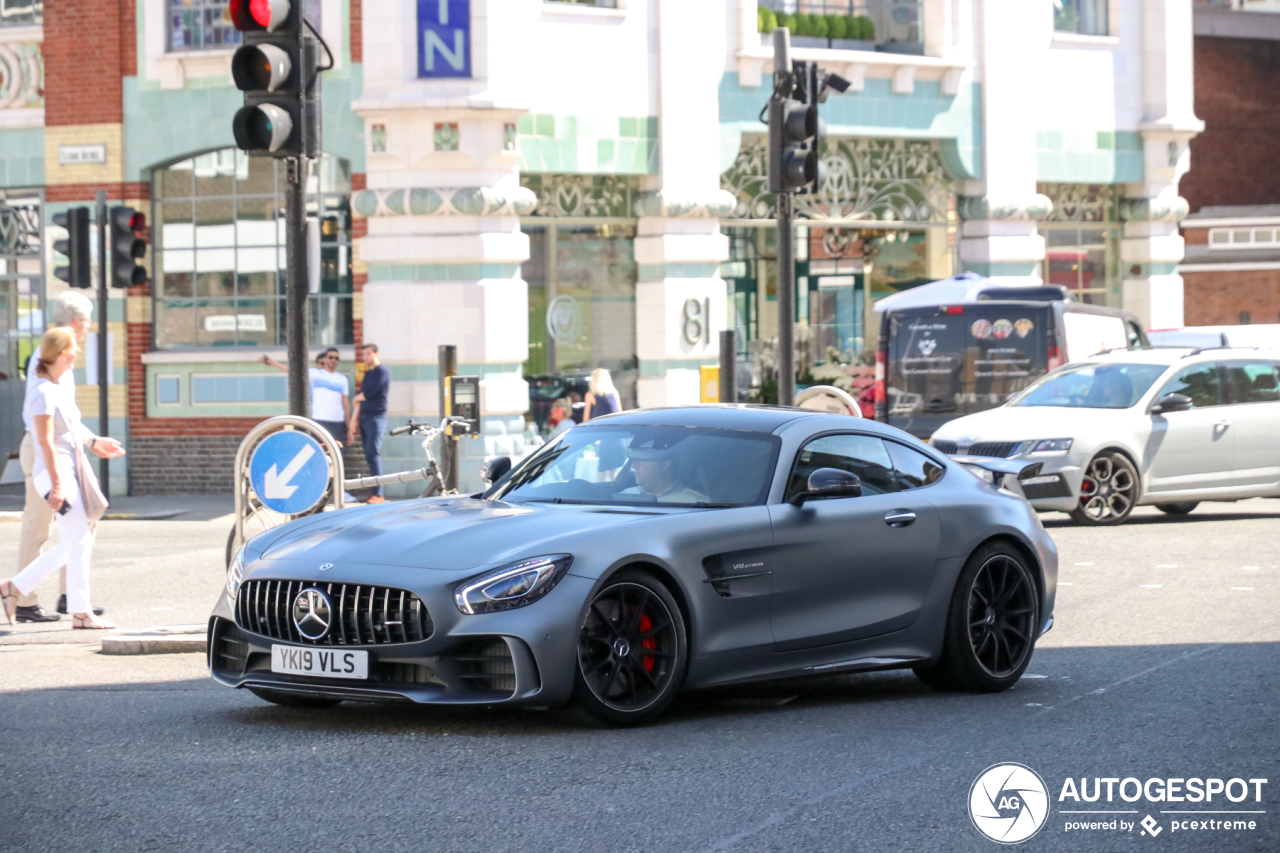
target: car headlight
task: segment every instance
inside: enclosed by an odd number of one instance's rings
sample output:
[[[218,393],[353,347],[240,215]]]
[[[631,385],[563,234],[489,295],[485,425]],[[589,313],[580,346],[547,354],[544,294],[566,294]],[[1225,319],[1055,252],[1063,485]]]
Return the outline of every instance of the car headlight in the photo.
[[[227,571],[227,591],[234,598],[236,595],[244,573],[244,555],[246,546],[241,546],[234,554]]]
[[[464,582],[455,589],[455,602],[461,612],[469,615],[514,609],[533,603],[546,595],[563,577],[573,560],[571,555],[557,554],[526,559],[490,571]]]
[[[1031,455],[1059,455],[1067,453],[1071,448],[1073,441],[1071,438],[1058,438],[1035,441],[1026,443],[1029,447],[1028,453]]]

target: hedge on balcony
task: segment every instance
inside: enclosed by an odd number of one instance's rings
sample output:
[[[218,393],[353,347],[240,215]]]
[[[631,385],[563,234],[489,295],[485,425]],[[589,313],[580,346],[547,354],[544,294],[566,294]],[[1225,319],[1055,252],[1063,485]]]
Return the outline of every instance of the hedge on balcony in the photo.
[[[760,6],[758,10],[758,30],[762,33],[771,33],[779,26],[788,27],[792,35],[841,40],[875,41],[875,27],[873,21],[866,15],[850,16],[795,13],[776,13],[768,7]]]

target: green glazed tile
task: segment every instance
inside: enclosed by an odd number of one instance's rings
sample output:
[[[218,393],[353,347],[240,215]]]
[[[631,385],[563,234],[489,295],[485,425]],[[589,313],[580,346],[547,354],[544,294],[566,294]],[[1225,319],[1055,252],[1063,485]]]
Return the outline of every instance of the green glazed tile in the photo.
[[[634,138],[637,134],[637,119],[633,117],[619,117],[619,136]]]
[[[555,128],[555,118],[551,115],[539,115],[534,116],[535,124],[535,134],[541,136],[554,136]]]
[[[517,129],[520,134],[530,135],[534,133],[534,116],[531,114],[527,114],[520,117],[517,121]]]
[[[1111,131],[1097,131],[1096,147],[1100,150],[1112,150],[1115,146],[1115,134]]]
[[[614,167],[616,148],[616,141],[613,139],[600,139],[597,143],[597,166],[601,171],[608,170],[612,170]]]

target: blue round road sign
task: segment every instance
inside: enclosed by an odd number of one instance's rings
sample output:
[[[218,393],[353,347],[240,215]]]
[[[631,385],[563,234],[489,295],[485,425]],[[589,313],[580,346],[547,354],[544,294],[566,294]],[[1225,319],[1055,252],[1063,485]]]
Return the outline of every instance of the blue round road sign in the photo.
[[[324,496],[329,482],[329,468],[324,450],[317,441],[300,431],[284,430],[270,435],[255,447],[250,463],[250,477],[253,490],[265,506],[278,513],[293,515],[312,509]]]

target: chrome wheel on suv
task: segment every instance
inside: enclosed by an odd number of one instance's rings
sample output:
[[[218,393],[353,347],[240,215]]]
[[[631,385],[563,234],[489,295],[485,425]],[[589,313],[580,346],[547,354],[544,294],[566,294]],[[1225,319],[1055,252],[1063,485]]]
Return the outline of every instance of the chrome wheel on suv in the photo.
[[[1124,522],[1130,514],[1139,496],[1139,480],[1136,468],[1123,454],[1113,451],[1101,453],[1092,459],[1086,469],[1082,485],[1079,506],[1070,514],[1077,523],[1089,525],[1117,525]]]

